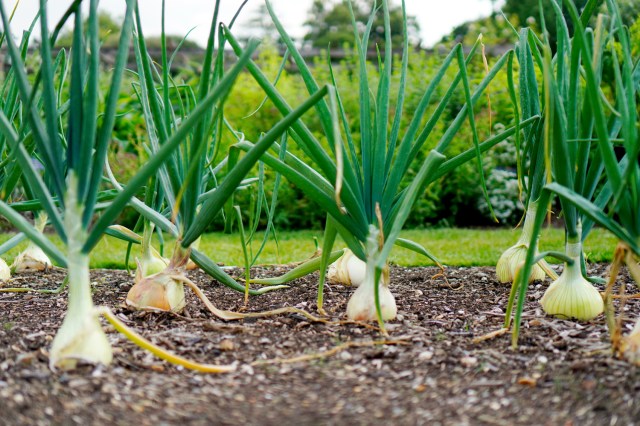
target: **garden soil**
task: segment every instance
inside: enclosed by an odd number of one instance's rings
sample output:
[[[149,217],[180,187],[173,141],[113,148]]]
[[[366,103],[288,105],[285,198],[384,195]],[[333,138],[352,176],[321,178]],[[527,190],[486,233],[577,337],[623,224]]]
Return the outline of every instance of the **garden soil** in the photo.
[[[66,292],[56,295],[29,293],[0,294],[0,424],[159,425],[163,424],[202,425],[627,425],[640,423],[640,370],[612,357],[603,315],[586,324],[545,317],[537,303],[547,284],[534,285],[528,295],[518,349],[511,349],[509,334],[476,344],[472,339],[501,328],[510,287],[497,283],[493,268],[447,268],[447,282],[437,276],[439,269],[391,267],[392,290],[398,303],[398,319],[387,324],[389,336],[385,338],[375,328],[352,324],[337,324],[343,317],[352,289],[332,284],[325,294],[325,308],[335,324],[313,323],[298,314],[227,322],[213,318],[200,301],[189,292],[187,307],[182,314],[133,312],[122,304],[133,279],[124,271],[92,270],[94,303],[111,307],[124,322],[155,343],[190,359],[213,364],[235,364],[236,371],[224,374],[200,374],[175,367],[138,348],[105,324],[114,352],[114,363],[108,367],[82,366],[74,372],[52,372],[48,366],[48,350],[66,309]],[[262,311],[289,305],[315,313],[317,275],[295,281],[289,289],[251,298],[247,311]],[[225,287],[198,271],[190,276],[219,308],[235,310],[243,309],[243,296]],[[55,288],[63,281],[63,270],[16,277],[10,285]],[[630,319],[640,316],[640,301],[628,301],[624,314]],[[252,271],[261,276],[282,274],[284,266]],[[590,273],[606,276],[605,267],[596,265]],[[632,283],[626,276],[619,278],[634,292]]]

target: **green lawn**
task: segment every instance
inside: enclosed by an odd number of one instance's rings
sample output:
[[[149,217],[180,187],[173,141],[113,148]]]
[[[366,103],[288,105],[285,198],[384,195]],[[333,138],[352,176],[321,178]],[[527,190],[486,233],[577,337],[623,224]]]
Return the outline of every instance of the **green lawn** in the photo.
[[[457,229],[434,229],[432,230],[409,230],[402,233],[402,237],[411,239],[423,245],[447,266],[469,266],[494,265],[501,253],[518,239],[520,232],[507,229],[487,230]],[[311,255],[315,250],[314,236],[321,242],[322,231],[291,231],[278,233],[279,242],[278,246],[270,240],[258,262],[259,264],[286,263],[303,260]],[[243,264],[242,253],[238,235],[228,235],[220,233],[204,235],[199,248],[216,261],[229,265],[239,265]],[[96,268],[124,268],[124,260],[126,244],[112,237],[104,237],[92,255],[91,267]],[[610,260],[617,241],[612,235],[600,229],[595,229],[585,243],[585,250],[590,261],[598,262]],[[415,266],[430,265],[430,261],[406,249],[398,248],[391,254],[391,262],[405,266]],[[563,243],[563,229],[546,229],[541,237],[540,250],[561,250]],[[4,259],[10,264],[14,257],[27,244],[23,244],[5,254]],[[256,250],[263,235],[259,234],[253,246]],[[9,234],[0,234],[0,243],[9,238]],[[165,244],[167,252],[172,248],[172,241],[168,240]]]

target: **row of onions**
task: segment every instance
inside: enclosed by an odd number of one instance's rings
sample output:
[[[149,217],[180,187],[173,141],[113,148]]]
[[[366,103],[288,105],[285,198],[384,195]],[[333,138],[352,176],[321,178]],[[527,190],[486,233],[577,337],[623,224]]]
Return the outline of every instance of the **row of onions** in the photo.
[[[141,33],[139,15],[135,0],[127,0],[115,63],[111,72],[108,93],[100,93],[101,66],[97,0],[90,0],[86,21],[81,0],[74,1],[57,24],[53,33],[49,32],[46,1],[41,0],[39,17],[41,37],[40,55],[41,65],[34,80],[28,76],[24,55],[31,32],[26,33],[19,47],[8,30],[3,34],[11,62],[10,74],[5,81],[6,99],[0,118],[0,129],[7,151],[20,167],[3,169],[3,185],[8,199],[0,202],[0,213],[54,261],[58,265],[66,268],[69,291],[68,310],[62,325],[55,337],[50,352],[51,368],[73,368],[80,362],[110,364],[112,351],[98,318],[102,314],[118,329],[138,344],[164,358],[191,368],[214,372],[230,370],[227,366],[200,365],[191,363],[156,347],[127,328],[106,308],[97,308],[92,304],[88,256],[105,233],[119,233],[109,227],[127,204],[142,205],[141,212],[178,237],[178,243],[167,269],[159,272],[149,293],[133,299],[134,304],[161,299],[171,304],[180,299],[181,283],[188,280],[181,275],[191,254],[202,266],[215,265],[212,261],[191,251],[191,246],[210,220],[238,186],[264,150],[307,110],[329,92],[328,88],[319,91],[285,117],[264,136],[254,149],[241,159],[215,190],[205,193],[199,187],[198,175],[205,161],[198,161],[206,150],[212,123],[219,123],[222,109],[235,80],[259,44],[249,41],[245,54],[222,73],[222,63],[213,68],[189,113],[173,121],[173,126],[150,144],[153,154],[124,187],[114,182],[115,190],[103,188],[105,164],[117,112],[118,100],[134,32]],[[168,175],[176,191],[180,190],[182,205],[188,204],[192,210],[182,208],[178,223],[148,209],[133,196],[155,179],[160,180]],[[68,57],[64,49],[52,59],[51,48],[67,20],[73,20],[73,44]],[[47,221],[65,246],[59,250],[42,231],[42,224]],[[148,54],[143,43],[133,45],[143,51],[136,56],[142,62],[141,85],[145,74],[149,75]],[[40,211],[35,227],[19,212],[30,209]],[[0,14],[4,28],[10,29],[10,16],[0,3]],[[216,28],[214,16],[210,46],[212,53]],[[184,156],[182,164],[176,165],[176,150]],[[195,190],[186,191],[181,188],[195,183]],[[157,126],[159,121],[148,121],[148,127]],[[17,237],[10,242],[14,246],[22,237]],[[172,166],[185,172],[180,176]],[[11,173],[20,170],[17,178]],[[149,94],[141,91],[141,98]]]
[[[396,91],[391,90],[392,48],[388,2],[383,1],[379,9],[373,9],[364,32],[359,34],[352,12],[352,17],[359,62],[360,108],[358,112],[345,111],[340,96],[340,88],[336,86],[335,99],[339,109],[339,120],[334,120],[328,100],[321,100],[316,109],[327,144],[323,145],[302,122],[295,123],[290,130],[291,138],[312,162],[308,163],[276,145],[262,160],[298,186],[327,211],[319,280],[317,308],[323,314],[323,288],[329,255],[338,234],[349,248],[345,255],[329,268],[330,279],[358,286],[347,305],[348,319],[360,321],[376,321],[384,334],[384,322],[395,318],[397,311],[395,300],[389,288],[388,256],[395,245],[415,251],[437,261],[426,249],[417,243],[400,238],[399,234],[413,206],[428,185],[464,162],[477,158],[481,180],[484,187],[480,155],[516,132],[516,126],[481,142],[476,129],[473,108],[498,72],[513,65],[513,52],[508,52],[499,59],[472,92],[466,68],[467,64],[476,54],[480,41],[476,42],[466,58],[460,44],[452,50],[425,89],[416,110],[412,112],[406,129],[402,128],[409,50],[406,27],[401,61],[400,82]],[[384,56],[376,76],[368,74],[366,49],[376,13],[383,13],[385,30]],[[267,9],[310,94],[315,93],[319,86],[309,67],[267,1]],[[427,142],[437,122],[443,118],[443,114],[457,89],[462,90],[466,102],[440,140],[429,148]],[[274,86],[254,63],[249,62],[247,69],[282,114],[291,109]],[[467,119],[473,136],[467,151],[451,158],[446,157],[447,149]],[[348,118],[350,113],[359,114],[359,141],[353,136]],[[238,55],[245,53],[232,33],[226,30],[228,41]],[[455,63],[458,69],[453,82],[444,83],[445,73]],[[249,140],[236,145],[247,152],[255,146]],[[417,174],[407,186],[406,179],[412,167],[417,168]],[[436,89],[443,86],[445,95],[439,99],[433,99]],[[427,157],[418,164],[414,160],[424,151]],[[533,118],[520,124],[524,129],[537,119]]]
[[[196,127],[209,112],[223,103],[235,80],[257,45],[253,43],[248,46],[246,55],[216,81],[190,114],[160,148],[118,193],[102,194],[103,170],[117,112],[117,105],[133,32],[136,1],[127,1],[118,50],[108,93],[100,93],[99,82],[101,75],[97,0],[90,1],[86,30],[80,1],[74,1],[50,35],[45,0],[40,2],[41,66],[33,83],[28,76],[22,51],[8,32],[5,41],[11,60],[12,88],[21,103],[24,116],[22,122],[0,113],[0,128],[11,153],[21,168],[25,195],[31,195],[37,207],[47,213],[49,223],[64,245],[64,250],[60,250],[44,235],[5,201],[0,202],[0,211],[14,226],[28,237],[58,264],[67,268],[69,292],[68,310],[62,325],[53,341],[50,353],[51,368],[73,368],[79,361],[108,364],[112,358],[111,348],[98,319],[99,314],[105,315],[113,324],[139,344],[166,358],[177,359],[129,331],[105,308],[95,308],[92,303],[89,270],[89,255],[101,237],[132,198],[166,163],[168,156],[184,143],[192,128]],[[71,58],[62,53],[52,60],[51,48],[61,27],[72,17],[74,24]],[[0,4],[3,27],[9,29],[9,16]],[[204,370],[219,371],[217,366],[204,366]],[[22,48],[28,44],[28,34],[23,40]],[[101,96],[105,99],[103,108],[99,109]],[[41,174],[34,159],[43,167]]]
[[[228,371],[234,367],[190,363],[149,343],[116,319],[107,308],[92,306],[88,256],[105,234],[141,245],[135,281],[125,301],[133,309],[179,312],[185,307],[185,285],[194,291],[215,317],[227,320],[295,312],[315,321],[328,321],[323,307],[325,279],[356,286],[345,313],[350,321],[375,321],[385,335],[385,322],[396,318],[397,308],[390,286],[388,259],[394,245],[410,249],[440,263],[424,246],[399,237],[405,221],[427,186],[467,161],[475,161],[485,194],[481,155],[508,138],[515,138],[523,200],[527,207],[521,239],[503,255],[496,266],[500,282],[513,282],[504,330],[513,325],[515,345],[528,284],[549,274],[555,280],[541,301],[547,313],[586,321],[606,310],[615,348],[622,353],[638,352],[640,337],[620,336],[620,323],[613,311],[615,272],[625,262],[640,284],[640,272],[636,262],[640,242],[637,97],[640,68],[631,61],[628,36],[621,23],[615,1],[607,0],[608,19],[599,15],[595,30],[585,30],[599,2],[590,0],[580,16],[571,1],[566,1],[575,31],[573,39],[556,0],[558,43],[554,54],[548,41],[523,28],[516,47],[496,60],[483,79],[473,86],[467,74],[467,65],[478,56],[481,38],[465,53],[460,44],[453,48],[423,92],[414,112],[404,111],[410,50],[405,25],[398,83],[392,80],[393,52],[389,6],[386,0],[373,7],[366,27],[359,28],[351,10],[358,61],[359,111],[346,111],[329,60],[330,84],[321,85],[266,0],[267,9],[287,50],[282,64],[291,57],[310,96],[298,106],[291,106],[251,57],[259,45],[252,41],[243,46],[233,34],[234,19],[227,25],[218,25],[219,0],[215,4],[203,68],[196,88],[174,81],[163,30],[161,62],[156,64],[148,53],[136,0],[127,0],[119,44],[108,93],[100,93],[101,68],[97,0],[90,0],[86,21],[81,0],[75,0],[50,34],[45,0],[40,1],[39,21],[41,34],[40,65],[34,78],[28,76],[24,58],[31,31],[26,32],[19,46],[7,31],[0,43],[6,44],[12,65],[5,79],[0,114],[0,134],[12,161],[4,161],[0,176],[3,196],[0,211],[21,233],[0,247],[1,253],[27,237],[33,242],[12,268],[48,268],[52,262],[68,269],[69,311],[51,346],[51,368],[72,368],[80,361],[108,364],[113,355],[98,318],[101,314],[137,344],[168,360],[191,368],[213,372]],[[240,284],[197,247],[199,239],[215,216],[223,215],[228,227],[235,221],[246,245],[258,224],[252,221],[250,237],[245,238],[241,212],[234,204],[234,193],[258,183],[258,216],[262,210],[265,166],[297,186],[327,212],[321,254],[281,277],[262,279],[250,277],[251,260],[245,249],[246,282]],[[317,316],[290,307],[262,313],[242,313],[219,310],[186,275],[192,264],[246,297],[279,290],[289,281],[318,269]],[[148,159],[127,183],[114,174],[106,161],[131,42],[136,62],[134,89],[146,124]],[[238,74],[248,71],[283,118],[256,141],[249,141],[224,118],[224,103],[243,101],[227,98]],[[515,125],[482,141],[478,133],[474,109],[496,76],[506,72]],[[588,275],[581,243],[596,223],[612,231],[621,242],[603,298],[591,283],[603,281]],[[553,195],[559,196],[566,229],[566,253],[538,253],[538,237]],[[368,65],[367,48],[377,13],[383,16],[385,38],[376,71]],[[462,92],[465,102],[439,140],[429,140],[456,94]],[[73,46],[52,58],[51,50],[62,26],[73,20]],[[165,233],[177,240],[167,260],[152,247],[153,236]],[[129,204],[141,215],[134,230],[114,224],[115,218]],[[465,152],[448,157],[450,144],[466,125],[472,134]],[[602,88],[605,56],[611,59],[615,81],[609,94]],[[41,230],[48,223],[64,244],[60,251]],[[314,110],[322,135],[311,130],[301,118]],[[565,263],[559,278],[543,257],[554,256]],[[270,228],[277,199],[277,185],[270,205],[265,207]],[[224,47],[230,47],[238,57],[232,66],[225,63]],[[11,17],[0,3],[3,27],[8,30]],[[223,135],[236,141],[227,152],[223,152]],[[356,136],[348,117],[357,115],[360,128]],[[332,251],[339,234],[347,248]],[[286,147],[293,142],[305,156],[299,157]],[[22,215],[33,210],[36,220],[34,226]],[[445,78],[449,69],[456,71],[453,79]],[[625,151],[618,161],[615,149]]]
[[[564,19],[562,4],[555,0],[551,2],[555,12],[558,38],[554,53],[546,37],[541,40],[528,30],[521,31],[518,48],[521,65],[520,82],[531,90],[520,92],[522,117],[540,111],[542,119],[535,133],[525,133],[521,159],[523,174],[528,171],[528,206],[521,242],[504,253],[497,268],[500,280],[513,282],[505,320],[505,332],[513,323],[512,344],[517,345],[527,288],[532,280],[544,278],[544,270],[554,274],[543,261],[544,256],[553,256],[565,263],[562,272],[549,286],[539,302],[546,314],[568,319],[589,321],[604,312],[614,353],[635,363],[640,363],[640,318],[629,335],[621,334],[624,327],[623,306],[632,295],[625,296],[625,285],[621,284],[618,292],[614,288],[621,266],[626,265],[633,280],[640,286],[640,268],[637,263],[640,252],[640,170],[638,158],[640,153],[638,93],[640,78],[640,61],[632,56],[628,29],[623,25],[616,1],[607,0],[601,9],[598,1],[589,1],[580,15],[572,1],[563,1],[568,18]],[[609,231],[619,239],[607,280],[588,276],[582,242],[596,223]],[[544,219],[555,196],[559,199],[561,213],[565,223],[565,253],[538,253],[537,246]],[[535,66],[542,77],[542,88],[535,84]],[[601,293],[593,284],[607,284]],[[509,277],[500,275],[507,269],[513,271]],[[595,21],[593,29],[587,25]]]

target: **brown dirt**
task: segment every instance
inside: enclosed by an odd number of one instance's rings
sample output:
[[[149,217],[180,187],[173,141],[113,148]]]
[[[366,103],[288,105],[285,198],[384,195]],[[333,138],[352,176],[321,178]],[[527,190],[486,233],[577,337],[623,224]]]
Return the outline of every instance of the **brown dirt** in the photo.
[[[508,336],[474,345],[471,339],[500,328],[509,288],[495,282],[493,268],[451,268],[446,272],[452,288],[430,279],[437,269],[392,267],[392,286],[399,308],[398,320],[389,323],[390,338],[405,342],[401,345],[351,347],[330,357],[292,364],[248,365],[255,361],[318,353],[346,342],[369,342],[382,338],[376,331],[353,325],[312,324],[297,315],[225,323],[213,318],[191,294],[183,315],[132,312],[121,305],[132,280],[123,271],[92,271],[95,303],[112,307],[125,322],[156,343],[199,362],[239,365],[236,372],[219,375],[199,374],[171,366],[129,343],[124,337],[105,325],[114,348],[114,364],[107,368],[86,366],[75,372],[50,372],[47,350],[66,309],[66,293],[55,296],[35,294],[0,294],[0,424],[240,424],[281,425],[334,424],[462,425],[469,424],[506,425],[522,424],[565,425],[633,424],[640,421],[640,375],[637,368],[611,357],[603,316],[587,324],[544,317],[537,302],[545,287],[540,283],[529,292],[519,349],[511,350]],[[293,305],[314,312],[316,276],[297,281],[293,288],[252,298],[249,310],[257,311]],[[243,297],[198,272],[191,275],[215,304],[226,309],[240,309]],[[333,285],[326,295],[326,310],[337,320],[344,312],[351,289]],[[52,272],[16,278],[12,284],[54,288],[62,281],[63,272]],[[627,303],[629,319],[640,315],[640,302]],[[604,276],[604,267],[596,266],[593,273]],[[262,270],[255,273],[274,274],[282,270]]]

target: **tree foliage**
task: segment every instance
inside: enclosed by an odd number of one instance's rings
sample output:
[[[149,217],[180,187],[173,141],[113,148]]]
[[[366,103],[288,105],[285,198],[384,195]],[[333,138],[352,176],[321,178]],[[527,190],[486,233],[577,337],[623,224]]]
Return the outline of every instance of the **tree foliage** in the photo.
[[[550,3],[551,0],[506,0],[502,10],[508,15],[516,15],[519,22],[523,25],[529,24],[539,31],[541,26],[540,2],[543,8],[543,14],[552,47],[555,45],[556,37],[556,17],[553,8]],[[618,0],[617,2],[620,9],[622,19],[624,24],[631,27],[640,14],[640,2],[637,0]],[[572,0],[580,12],[587,3],[587,0]],[[570,32],[572,33],[572,23],[570,19],[565,19]],[[568,16],[566,12],[566,7],[562,5],[565,18]],[[601,6],[604,7],[604,0]]]
[[[98,15],[99,37],[102,46],[107,47],[117,47],[119,40],[119,36],[121,28],[120,23],[115,20],[108,12],[101,11]],[[73,33],[72,29],[68,29],[59,36],[56,43],[56,46],[63,47],[69,47],[72,45]],[[85,18],[84,26],[86,29],[87,23]]]
[[[101,10],[98,15],[99,35],[100,42],[103,47],[110,48],[117,48],[119,41],[119,36],[121,29],[120,23],[111,15],[107,12]],[[56,47],[71,47],[72,43],[73,33],[70,29],[62,33],[58,38],[56,42]],[[167,35],[166,38],[167,47],[171,50],[176,48],[183,40],[183,36],[173,35]],[[160,36],[145,37],[148,49],[159,49],[161,45]],[[197,43],[187,40],[183,41],[183,48],[198,48]],[[86,21],[82,24],[86,27],[88,23]]]
[[[351,14],[349,7],[349,0],[341,0],[337,2],[332,2],[324,0],[314,0],[305,23],[308,31],[304,38],[305,42],[316,48],[339,47],[354,44],[353,30]],[[390,22],[392,42],[394,46],[401,46],[403,40],[402,7],[398,4],[390,5]],[[357,25],[363,29],[366,25],[376,0],[352,0],[351,4]],[[377,14],[372,27],[369,48],[373,48],[377,45],[382,49],[384,42],[384,30],[383,17],[381,13]],[[420,41],[419,36],[420,29],[415,16],[407,16],[407,29],[409,38],[413,44],[419,45]]]

